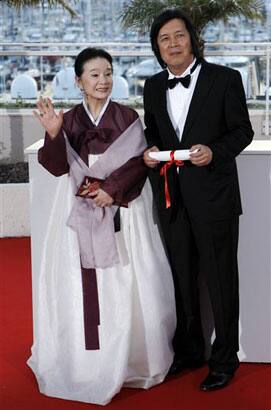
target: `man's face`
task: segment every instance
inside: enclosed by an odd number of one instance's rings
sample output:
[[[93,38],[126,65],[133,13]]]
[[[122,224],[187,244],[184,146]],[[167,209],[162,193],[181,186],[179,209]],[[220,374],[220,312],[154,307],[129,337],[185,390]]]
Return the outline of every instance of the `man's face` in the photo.
[[[192,62],[194,58],[191,43],[190,35],[186,28],[184,21],[176,18],[169,21],[160,29],[157,40],[160,53],[162,59],[166,64],[171,72],[176,75],[182,74],[185,70]]]

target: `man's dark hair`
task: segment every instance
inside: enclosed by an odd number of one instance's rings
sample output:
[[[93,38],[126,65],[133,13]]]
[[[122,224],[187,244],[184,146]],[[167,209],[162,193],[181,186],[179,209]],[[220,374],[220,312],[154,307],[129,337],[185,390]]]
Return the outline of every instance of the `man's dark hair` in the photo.
[[[103,58],[107,60],[110,64],[113,71],[112,57],[109,53],[102,49],[93,48],[89,47],[81,51],[77,56],[75,60],[74,67],[76,76],[79,77],[82,75],[84,68],[84,64],[88,61],[97,58]]]
[[[150,38],[153,51],[158,61],[162,68],[166,68],[166,64],[162,59],[160,53],[158,45],[158,34],[161,28],[169,21],[174,19],[178,19],[182,20],[185,24],[186,28],[189,33],[191,42],[192,50],[195,57],[198,58],[202,57],[202,51],[199,39],[196,30],[188,16],[185,13],[178,9],[168,9],[163,12],[155,18],[152,24],[150,32]]]

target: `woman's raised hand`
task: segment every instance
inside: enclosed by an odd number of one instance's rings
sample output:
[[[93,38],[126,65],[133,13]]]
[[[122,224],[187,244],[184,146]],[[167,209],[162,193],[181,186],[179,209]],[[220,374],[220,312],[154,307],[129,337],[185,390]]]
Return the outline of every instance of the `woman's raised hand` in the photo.
[[[56,137],[60,130],[62,126],[63,120],[63,109],[60,110],[58,114],[55,112],[54,107],[52,101],[48,98],[40,97],[37,103],[37,107],[39,111],[34,110],[33,113],[35,117],[36,117],[52,139]]]

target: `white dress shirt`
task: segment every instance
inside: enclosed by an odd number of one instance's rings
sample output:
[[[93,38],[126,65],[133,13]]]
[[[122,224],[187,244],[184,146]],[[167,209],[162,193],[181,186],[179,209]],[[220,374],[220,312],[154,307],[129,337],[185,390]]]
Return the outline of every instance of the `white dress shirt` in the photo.
[[[187,116],[189,108],[196,84],[201,67],[201,64],[199,64],[195,69],[191,75],[191,81],[189,87],[185,88],[180,82],[172,89],[167,89],[167,109],[172,123],[178,137],[180,141],[181,141],[185,123]],[[196,62],[196,58],[193,61],[181,76],[176,76],[170,72],[168,68],[169,75],[168,79],[171,79],[175,77],[184,77],[190,73],[190,70]]]

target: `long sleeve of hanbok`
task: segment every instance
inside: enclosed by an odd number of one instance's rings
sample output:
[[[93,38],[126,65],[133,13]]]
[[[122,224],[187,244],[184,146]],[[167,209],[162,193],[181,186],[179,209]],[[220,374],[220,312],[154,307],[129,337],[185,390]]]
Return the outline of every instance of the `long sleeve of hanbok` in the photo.
[[[38,160],[40,164],[52,174],[56,176],[61,176],[69,171],[69,166],[67,161],[65,140],[62,129],[57,136],[52,139],[46,132],[45,136],[44,145],[38,152]]]
[[[142,156],[132,158],[128,161],[122,166],[110,174],[102,185],[101,188],[105,191],[114,199],[116,203],[121,204],[126,204],[136,198],[140,193],[142,189],[146,179],[148,172],[143,160]]]

